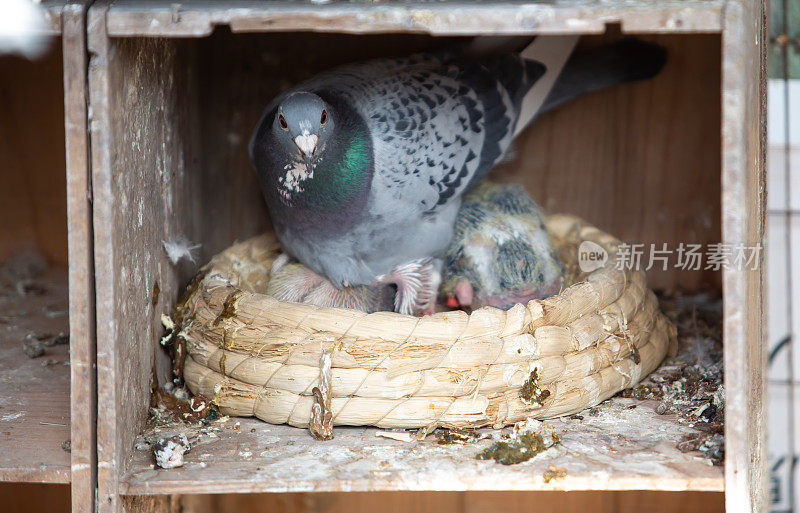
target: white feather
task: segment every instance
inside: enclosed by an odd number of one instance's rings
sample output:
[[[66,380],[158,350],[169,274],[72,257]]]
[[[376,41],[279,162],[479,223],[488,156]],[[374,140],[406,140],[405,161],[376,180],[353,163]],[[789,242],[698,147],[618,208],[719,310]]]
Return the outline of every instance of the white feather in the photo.
[[[163,246],[168,258],[173,265],[177,265],[180,260],[186,259],[193,263],[195,262],[194,252],[202,246],[199,244],[193,244],[183,236],[179,236],[168,240],[162,241]]]
[[[554,85],[556,81],[579,39],[578,35],[537,36],[520,54],[524,59],[538,61],[545,65],[546,69],[544,74],[526,94],[523,100],[516,126],[514,137],[518,134],[534,119]]]

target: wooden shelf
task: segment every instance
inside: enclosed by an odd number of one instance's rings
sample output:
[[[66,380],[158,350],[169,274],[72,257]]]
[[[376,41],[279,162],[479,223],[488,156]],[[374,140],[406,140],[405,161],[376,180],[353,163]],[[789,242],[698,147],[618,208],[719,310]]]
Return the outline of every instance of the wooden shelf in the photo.
[[[207,0],[188,0],[177,4],[151,0],[117,0],[108,7],[108,36],[145,36],[202,37],[210,35],[218,25],[229,25],[233,32],[304,31],[355,33],[381,33],[394,32],[460,35],[545,32],[602,33],[608,23],[619,23],[629,32],[720,32],[726,0],[602,0],[506,0],[482,2],[465,2],[456,0],[430,1],[389,0],[366,7],[359,1],[333,1],[326,3],[303,1],[273,1],[237,0],[226,2]]]
[[[486,440],[466,445],[438,445],[433,435],[422,442],[400,442],[376,436],[377,428],[335,428],[335,440],[323,442],[313,440],[307,430],[267,424],[257,420],[233,418],[224,423],[211,423],[212,427],[222,427],[218,438],[201,435],[196,445],[186,454],[184,468],[165,470],[152,468],[153,458],[149,450],[134,450],[132,470],[120,485],[122,494],[142,494],[263,492],[424,490],[631,490],[636,489],[714,491],[724,491],[723,467],[713,467],[697,453],[681,453],[674,445],[685,435],[696,431],[677,422],[674,416],[658,416],[654,410],[656,402],[614,398],[597,407],[597,416],[583,411],[583,420],[573,418],[555,419],[545,423],[563,435],[562,444],[522,464],[507,466],[475,459],[476,453],[493,442]],[[568,476],[545,483],[542,474],[551,465],[567,468]],[[196,437],[197,428],[164,428],[157,437],[182,432]],[[481,432],[500,433],[487,428]]]
[[[690,428],[655,414],[651,403],[627,411],[618,398],[612,411],[578,421],[551,421],[566,431],[561,448],[518,466],[506,467],[473,459],[480,447],[438,446],[433,440],[410,444],[377,438],[374,429],[339,428],[332,442],[314,442],[304,430],[240,419],[240,430],[224,429],[219,439],[201,438],[181,469],[155,470],[150,452],[135,450],[135,439],[146,423],[153,374],[165,378],[168,364],[159,345],[161,313],[167,313],[194,269],[169,264],[162,243],[179,236],[201,245],[201,262],[232,242],[265,230],[268,221],[245,145],[264,103],[286,87],[336,63],[398,53],[440,41],[421,35],[598,34],[597,41],[616,32],[641,34],[670,48],[670,60],[659,79],[591,96],[538,122],[516,146],[524,157],[502,178],[532,184],[550,210],[576,214],[629,242],[669,242],[673,250],[680,241],[755,246],[763,239],[762,107],[765,3],[746,0],[615,0],[387,1],[374,4],[343,0],[318,5],[309,0],[187,0],[176,4],[147,0],[96,0],[88,12],[91,196],[90,237],[74,248],[91,256],[86,297],[96,301],[96,352],[97,358],[97,512],[155,511],[156,500],[147,494],[333,490],[489,490],[586,489],[723,490],[729,512],[762,511],[767,500],[763,410],[763,270],[726,268],[721,274],[723,289],[724,368],[726,379],[725,472],[674,448]],[[551,464],[567,468],[568,476],[545,484],[541,473]],[[659,282],[659,286],[675,288],[683,277]],[[717,286],[720,279],[703,275],[699,283]],[[300,32],[359,34],[354,36],[306,34]],[[360,34],[391,34],[366,40]]]
[[[29,334],[42,335],[68,333],[67,294],[67,276],[65,268],[51,271],[34,282],[44,290],[21,295],[14,290],[0,289],[0,481],[70,483],[70,454],[61,445],[70,439],[70,384],[69,345],[46,346],[44,355],[31,359],[23,352],[22,343]]]

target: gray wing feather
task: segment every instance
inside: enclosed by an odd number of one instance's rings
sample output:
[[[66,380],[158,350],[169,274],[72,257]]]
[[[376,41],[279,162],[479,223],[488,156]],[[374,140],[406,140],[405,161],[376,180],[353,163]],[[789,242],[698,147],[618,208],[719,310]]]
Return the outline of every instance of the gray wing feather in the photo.
[[[431,211],[441,204],[443,197],[458,196],[470,183],[482,162],[480,157],[487,133],[484,106],[476,91],[460,80],[461,71],[457,65],[443,63],[431,55],[392,60],[378,60],[347,66],[319,76],[302,86],[311,89],[318,87],[346,96],[366,120],[371,131],[375,163],[374,190],[383,190],[387,200],[397,202],[394,208],[407,210],[411,208],[422,212]],[[508,109],[508,127],[513,126],[514,110]],[[512,133],[503,134],[504,143],[510,142]]]

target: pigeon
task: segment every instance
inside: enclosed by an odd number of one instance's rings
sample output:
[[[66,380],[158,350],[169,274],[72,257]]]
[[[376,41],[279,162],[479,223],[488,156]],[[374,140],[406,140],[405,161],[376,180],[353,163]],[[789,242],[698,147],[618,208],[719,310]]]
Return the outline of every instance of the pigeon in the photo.
[[[448,306],[475,309],[486,306],[508,309],[515,304],[546,297],[558,292],[563,284],[563,268],[556,258],[539,208],[519,185],[499,185],[484,181],[465,195],[455,224],[453,238],[445,254],[444,280],[440,290]]]
[[[268,105],[251,135],[249,150],[277,236],[285,251],[338,288],[389,283],[397,288],[396,312],[431,311],[440,280],[441,259],[450,241],[463,194],[479,182],[507,152],[514,137],[537,116],[579,95],[627,81],[643,79],[657,74],[667,58],[663,47],[633,38],[572,55],[577,36],[538,36],[523,52],[478,58],[444,52],[421,54],[395,59],[379,59],[345,65],[320,74],[287,90]]]

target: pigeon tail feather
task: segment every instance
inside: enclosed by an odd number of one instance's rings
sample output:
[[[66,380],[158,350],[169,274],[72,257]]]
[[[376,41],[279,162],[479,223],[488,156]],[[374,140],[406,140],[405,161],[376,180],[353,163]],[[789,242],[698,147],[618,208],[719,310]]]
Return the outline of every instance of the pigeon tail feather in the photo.
[[[525,61],[532,61],[540,63],[545,66],[545,72],[527,91],[522,99],[520,110],[515,129],[514,136],[518,134],[536,117],[547,99],[578,41],[580,36],[576,35],[549,35],[536,37],[519,55]]]
[[[661,71],[667,59],[667,51],[662,46],[631,37],[627,37],[617,42],[577,53],[570,58],[560,75],[553,89],[542,106],[540,113],[549,111],[579,96],[626,82],[641,80],[653,77]]]

